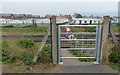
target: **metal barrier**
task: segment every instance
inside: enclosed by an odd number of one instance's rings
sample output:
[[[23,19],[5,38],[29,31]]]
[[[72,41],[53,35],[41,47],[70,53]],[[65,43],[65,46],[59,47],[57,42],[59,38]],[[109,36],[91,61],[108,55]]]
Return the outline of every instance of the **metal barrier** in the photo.
[[[96,59],[96,60],[95,64],[99,64],[100,60],[100,49],[101,43],[100,45],[101,41],[101,29],[102,29],[101,25],[58,25],[58,64],[60,64],[62,62],[61,59],[66,59],[67,57],[67,59],[71,58],[75,59],[73,58],[77,59],[79,58]],[[93,37],[88,37],[88,35],[91,36],[89,35],[94,35],[94,37],[92,36]],[[70,55],[67,55],[68,54]]]

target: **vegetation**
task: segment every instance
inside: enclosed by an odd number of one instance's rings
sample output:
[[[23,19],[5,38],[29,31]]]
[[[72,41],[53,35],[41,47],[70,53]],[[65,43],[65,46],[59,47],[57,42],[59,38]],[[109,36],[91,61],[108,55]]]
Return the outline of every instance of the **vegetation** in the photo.
[[[73,32],[80,32],[81,29],[81,32],[95,32],[95,30],[96,32],[95,27],[86,27],[88,28],[84,27],[80,27],[80,28],[79,30],[79,26],[78,28],[72,28],[73,30]],[[77,30],[79,31],[76,31]]]
[[[43,47],[43,49],[39,55],[40,56],[38,60],[39,62],[44,63],[52,63],[52,55],[51,46],[47,44]]]
[[[19,46],[26,48],[30,48],[35,45],[33,41],[31,40],[20,40],[17,42]]]
[[[108,59],[111,65],[111,68],[114,70],[120,70],[119,59],[119,54],[118,50],[114,47],[113,47],[110,52]]]
[[[95,32],[96,31],[95,27],[72,27],[71,30],[71,32]],[[61,28],[61,31],[64,32],[65,32],[65,28]]]
[[[82,51],[76,50],[69,50],[69,53],[71,53],[76,57],[89,57],[91,55],[92,57],[94,53],[95,52],[91,50],[87,51],[82,50],[84,51],[80,50]],[[89,58],[91,59],[87,58],[79,58],[78,60],[81,62],[92,62],[96,60],[91,58]],[[89,44],[91,45],[88,45],[84,48],[92,48],[96,46],[93,44]],[[90,53],[88,55],[84,53]]]
[[[109,57],[109,61],[113,63],[118,63],[119,58],[118,51],[113,47],[111,50]]]
[[[24,64],[28,66],[33,66],[34,64],[32,61],[33,57],[35,54],[37,50],[38,49],[34,46],[33,46],[29,48],[24,48],[20,47],[17,43],[19,42],[13,41],[2,41],[2,62],[5,64],[11,64],[15,63],[22,62],[22,64]],[[19,65],[18,63],[17,65]]]
[[[111,68],[114,70],[119,70],[120,72],[120,65],[111,65]]]
[[[109,61],[113,63],[118,63],[118,52],[116,51],[112,51],[110,55],[109,56]]]
[[[70,50],[70,54],[71,53],[76,57],[88,57],[88,56],[84,54],[80,54],[80,51],[78,50]],[[87,58],[79,58],[78,60],[81,62],[92,62],[96,60],[91,58],[89,58],[91,59]]]
[[[38,49],[39,44],[37,43],[35,43],[31,40],[19,40],[15,41],[2,41],[2,62],[5,64],[18,66],[25,65],[32,67],[33,66],[39,62],[39,61],[43,63],[47,63],[52,62],[51,52],[50,45],[45,45],[42,51],[39,56],[40,56],[40,57],[37,62],[37,63],[33,63],[32,61],[34,57],[34,56],[36,53]]]
[[[73,16],[76,18],[82,18],[84,17],[80,14],[79,13],[75,13]]]
[[[119,26],[115,26],[114,29],[115,32],[119,32],[117,33],[120,34],[120,24]]]
[[[28,73],[28,71],[26,70],[16,70],[15,73]]]
[[[49,69],[47,70],[51,69],[52,65],[53,64],[46,64],[44,67],[44,69]]]
[[[17,27],[19,28],[15,27],[17,28],[0,28],[1,31],[2,29],[2,34],[0,35],[40,35],[45,34],[46,30],[47,32],[48,27],[27,27],[23,28]]]

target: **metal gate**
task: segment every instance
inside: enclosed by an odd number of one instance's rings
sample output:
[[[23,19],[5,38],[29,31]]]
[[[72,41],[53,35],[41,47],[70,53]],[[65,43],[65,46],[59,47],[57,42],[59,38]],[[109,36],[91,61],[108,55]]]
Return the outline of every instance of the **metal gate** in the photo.
[[[58,64],[61,64],[62,63],[62,59],[68,59],[70,58],[82,60],[80,59],[93,59],[95,63],[95,64],[99,64],[100,62],[100,56],[101,40],[101,29],[102,29],[101,25],[58,25]],[[88,62],[90,61],[85,61]]]

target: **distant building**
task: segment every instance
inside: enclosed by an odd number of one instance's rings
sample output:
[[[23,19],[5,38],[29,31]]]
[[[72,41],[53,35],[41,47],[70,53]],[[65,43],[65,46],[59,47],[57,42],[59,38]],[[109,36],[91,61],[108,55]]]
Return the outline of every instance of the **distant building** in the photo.
[[[82,25],[83,24],[87,24],[85,25],[91,24],[89,25],[94,24],[101,24],[102,22],[102,18],[97,19],[99,18],[73,18],[74,24]]]
[[[117,17],[112,17],[111,20],[111,24],[116,25],[120,22],[120,19]]]
[[[0,16],[0,18],[9,19],[13,19],[26,18],[40,18],[40,16],[38,15],[24,14],[5,14],[1,13]]]
[[[73,18],[70,16],[56,16],[56,19],[57,23],[63,23],[68,22]],[[53,15],[49,15],[45,16],[45,18],[51,18],[52,16]]]

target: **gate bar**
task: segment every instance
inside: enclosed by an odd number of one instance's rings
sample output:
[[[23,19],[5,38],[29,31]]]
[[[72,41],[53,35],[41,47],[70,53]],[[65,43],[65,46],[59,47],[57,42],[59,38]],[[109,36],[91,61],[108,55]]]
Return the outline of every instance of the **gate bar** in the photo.
[[[97,56],[98,46],[98,26],[97,24],[96,31],[96,40],[95,45],[96,43],[95,49],[96,49],[94,54],[97,60]]]
[[[93,32],[72,32],[72,34],[86,34],[95,35],[97,33]],[[65,32],[61,32],[61,34],[67,34]]]
[[[59,65],[61,61],[60,60],[61,47],[60,41],[61,37],[60,39],[61,35],[60,33],[62,32],[60,30],[61,28],[59,24],[58,26],[58,63]]]
[[[94,57],[60,57],[63,58],[96,58]]]
[[[61,41],[96,41],[96,39],[61,39]]]
[[[61,48],[61,50],[95,50],[95,48]]]
[[[99,25],[99,31],[98,35],[99,33],[98,38],[98,46],[97,59],[97,64],[101,63],[100,62],[100,54],[101,50],[100,52],[101,48],[101,39],[102,31],[101,33],[102,29],[102,27],[103,26]]]
[[[71,27],[79,27],[77,26],[82,27],[97,27],[97,25],[59,25],[62,27],[68,27],[66,26]]]

